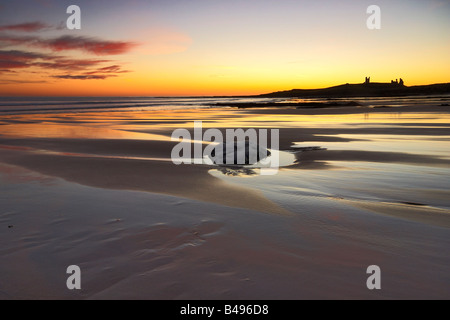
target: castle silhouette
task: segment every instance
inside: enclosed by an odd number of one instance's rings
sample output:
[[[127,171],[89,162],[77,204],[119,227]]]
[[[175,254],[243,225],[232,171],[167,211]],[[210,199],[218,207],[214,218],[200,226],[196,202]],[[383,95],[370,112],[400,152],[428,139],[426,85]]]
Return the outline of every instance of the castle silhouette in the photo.
[[[402,78],[398,79],[394,80],[396,81],[392,80],[391,79],[391,84],[396,85],[404,86],[404,82]],[[365,82],[363,83],[367,85],[370,84],[370,77],[365,77]]]

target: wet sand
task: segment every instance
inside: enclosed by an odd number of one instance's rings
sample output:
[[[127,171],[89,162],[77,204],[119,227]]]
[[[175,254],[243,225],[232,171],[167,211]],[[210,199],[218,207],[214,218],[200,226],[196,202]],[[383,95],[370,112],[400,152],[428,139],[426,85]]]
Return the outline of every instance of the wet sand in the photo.
[[[0,212],[1,264],[0,298],[85,298],[213,299],[398,298],[449,298],[450,279],[448,275],[450,234],[449,169],[450,115],[444,107],[375,109],[362,107],[320,109],[211,109],[134,112],[98,112],[34,115],[4,115],[0,120],[0,183],[3,207]],[[280,149],[295,155],[296,162],[284,167],[274,176],[244,175],[226,176],[214,165],[173,165],[169,154],[176,143],[169,140],[175,128],[186,128],[191,131],[195,120],[203,120],[203,128],[276,128],[280,130]],[[65,287],[65,268],[73,263],[79,265],[83,273],[83,290],[74,293]],[[366,267],[379,264],[383,272],[383,290],[371,291],[366,288]],[[328,149],[299,152],[298,147],[320,146]]]

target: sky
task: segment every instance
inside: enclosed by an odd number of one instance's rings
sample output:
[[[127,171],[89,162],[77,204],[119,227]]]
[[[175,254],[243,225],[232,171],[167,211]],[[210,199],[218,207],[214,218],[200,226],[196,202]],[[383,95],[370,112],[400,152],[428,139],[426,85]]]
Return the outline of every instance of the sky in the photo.
[[[289,0],[135,0],[128,1],[106,0],[0,0],[0,96],[168,96],[247,95],[294,89],[320,88],[347,83],[361,83],[367,75],[374,82],[389,82],[393,79],[402,78],[407,86],[450,82],[450,0],[363,0],[317,1]],[[81,10],[81,30],[69,30],[65,24],[70,15],[65,12],[70,5],[78,5]],[[381,29],[370,30],[365,23],[370,15],[366,11],[369,5],[378,5],[381,10]]]

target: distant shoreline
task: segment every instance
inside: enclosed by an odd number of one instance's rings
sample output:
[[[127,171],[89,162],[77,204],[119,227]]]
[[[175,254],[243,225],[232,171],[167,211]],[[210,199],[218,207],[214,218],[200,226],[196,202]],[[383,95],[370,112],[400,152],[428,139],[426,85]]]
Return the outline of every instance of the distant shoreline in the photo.
[[[320,89],[295,89],[264,94],[253,96],[256,97],[279,98],[339,98],[362,97],[383,97],[420,96],[446,94],[450,94],[450,83],[434,84],[428,85],[412,86],[408,87],[397,83],[363,83],[359,84],[346,84]]]

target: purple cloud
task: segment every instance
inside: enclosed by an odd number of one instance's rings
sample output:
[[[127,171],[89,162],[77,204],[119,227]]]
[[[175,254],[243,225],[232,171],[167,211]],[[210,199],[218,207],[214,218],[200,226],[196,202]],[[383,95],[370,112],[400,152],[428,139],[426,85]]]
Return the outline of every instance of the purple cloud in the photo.
[[[33,32],[51,28],[52,26],[44,23],[42,22],[37,21],[33,22],[18,24],[0,26],[0,31],[10,31],[29,32]]]
[[[53,78],[64,79],[69,79],[74,80],[72,79],[81,80],[91,80],[96,79],[94,80],[103,79],[101,80],[106,79],[106,78],[116,76],[114,75],[54,75]]]

